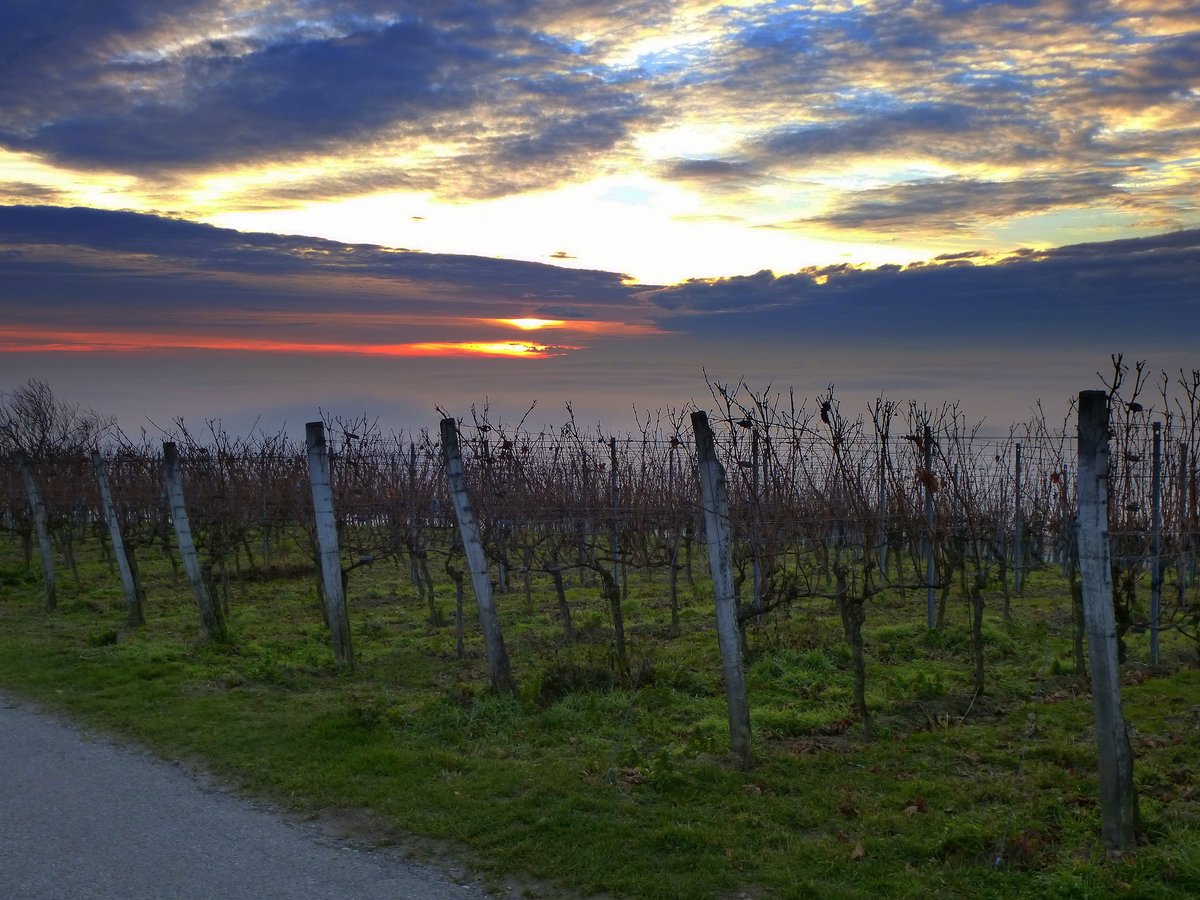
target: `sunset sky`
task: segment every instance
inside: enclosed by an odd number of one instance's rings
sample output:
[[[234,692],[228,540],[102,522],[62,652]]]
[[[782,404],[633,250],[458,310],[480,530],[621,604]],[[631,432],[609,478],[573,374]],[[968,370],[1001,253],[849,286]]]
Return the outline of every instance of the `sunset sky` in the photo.
[[[128,429],[177,417],[222,419],[235,429],[302,424],[320,409],[385,416],[397,428],[431,424],[436,404],[464,412],[474,402],[517,413],[535,399],[551,421],[569,400],[585,415],[608,420],[708,396],[703,377],[794,387],[807,398],[836,383],[856,409],[877,392],[934,403],[960,399],[971,414],[1006,424],[1043,397],[1055,411],[1118,351],[1168,370],[1200,367],[1200,9],[1193,1],[771,3],[760,0],[428,0],[6,0],[0,17],[0,390],[42,377],[60,394],[117,415]]]

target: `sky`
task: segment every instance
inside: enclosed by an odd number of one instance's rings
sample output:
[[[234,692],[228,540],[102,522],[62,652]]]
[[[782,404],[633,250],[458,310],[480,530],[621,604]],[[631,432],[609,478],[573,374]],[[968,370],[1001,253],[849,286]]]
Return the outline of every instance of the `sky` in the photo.
[[[33,377],[135,429],[177,418],[219,418],[233,429],[295,427],[321,410],[382,415],[398,428],[435,424],[437,405],[461,412],[486,402],[514,416],[533,402],[552,421],[569,401],[583,416],[628,423],[632,412],[708,400],[707,378],[818,394],[833,382],[855,410],[876,395],[953,402],[1000,425],[1022,418],[1039,398],[1057,411],[1119,352],[1170,371],[1200,367],[1200,9],[1192,2],[782,2],[778,0],[429,0],[4,0],[0,23],[0,391]]]

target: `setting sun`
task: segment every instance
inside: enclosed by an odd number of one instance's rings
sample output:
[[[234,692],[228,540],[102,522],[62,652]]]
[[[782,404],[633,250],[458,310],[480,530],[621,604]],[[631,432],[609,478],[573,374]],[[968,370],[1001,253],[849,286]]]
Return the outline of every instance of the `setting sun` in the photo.
[[[509,319],[497,319],[492,321],[502,324],[510,325],[522,330],[536,330],[551,327],[561,327],[567,323],[563,320],[555,320],[536,318],[511,318]]]

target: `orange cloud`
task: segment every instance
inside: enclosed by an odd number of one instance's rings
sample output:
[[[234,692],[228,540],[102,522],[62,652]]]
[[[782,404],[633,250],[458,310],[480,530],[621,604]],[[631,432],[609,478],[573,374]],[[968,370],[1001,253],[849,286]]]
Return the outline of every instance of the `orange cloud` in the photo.
[[[530,342],[493,342],[477,341],[398,343],[394,344],[334,343],[262,340],[124,331],[57,331],[9,326],[0,328],[0,349],[6,352],[124,352],[175,350],[205,350],[306,354],[339,354],[404,357],[445,356],[498,356],[536,358],[559,356],[583,348],[576,346],[553,346]]]

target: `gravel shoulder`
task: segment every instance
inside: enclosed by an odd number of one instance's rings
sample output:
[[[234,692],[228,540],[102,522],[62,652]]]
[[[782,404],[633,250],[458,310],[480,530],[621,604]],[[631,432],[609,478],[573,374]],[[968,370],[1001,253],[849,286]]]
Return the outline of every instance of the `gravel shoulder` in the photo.
[[[245,799],[205,775],[86,730],[8,694],[0,693],[0,896],[36,900],[167,898],[179,900],[292,898],[382,900],[481,900],[489,896],[478,884],[460,883],[443,871],[405,859],[398,850],[372,848],[341,838],[319,823],[295,821],[266,804]]]

